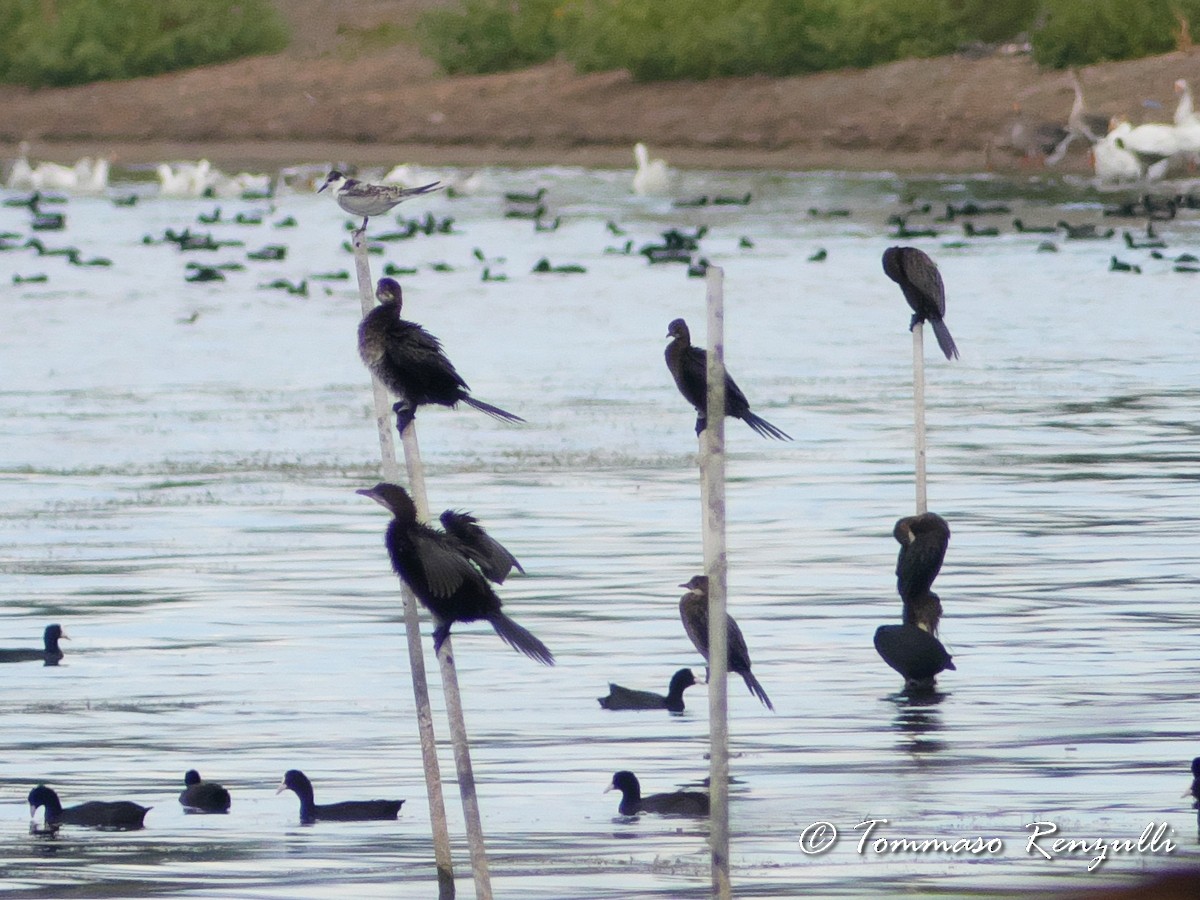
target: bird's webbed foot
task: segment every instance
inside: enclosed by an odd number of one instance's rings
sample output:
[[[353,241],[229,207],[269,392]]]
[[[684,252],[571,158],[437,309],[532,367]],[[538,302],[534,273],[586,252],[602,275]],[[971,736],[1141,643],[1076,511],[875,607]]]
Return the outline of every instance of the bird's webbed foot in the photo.
[[[911,318],[909,329],[911,333],[912,329],[913,330],[924,321],[923,317],[919,314],[914,314]]]
[[[706,427],[707,419],[705,415],[698,415],[695,424],[695,432],[698,437],[702,434]]]
[[[406,401],[402,400],[396,402],[392,408],[396,416],[397,430],[402,435],[405,430],[415,417],[415,407]]]

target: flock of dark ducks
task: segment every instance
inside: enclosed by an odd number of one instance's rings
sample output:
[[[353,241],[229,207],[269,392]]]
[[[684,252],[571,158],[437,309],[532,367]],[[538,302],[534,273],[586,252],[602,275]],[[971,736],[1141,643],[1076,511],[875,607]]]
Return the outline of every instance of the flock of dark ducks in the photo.
[[[143,828],[145,815],[151,808],[129,801],[91,801],[64,808],[56,791],[40,783],[27,795],[32,818],[38,809],[44,809],[44,824],[30,826],[35,833],[56,833],[64,824],[113,830],[135,830]],[[328,804],[315,804],[313,785],[303,772],[293,769],[286,772],[275,793],[290,789],[300,800],[300,822],[305,825],[320,821],[358,821],[389,820],[396,819],[404,800],[383,800],[345,801]],[[231,793],[219,783],[204,780],[195,769],[185,772],[184,789],[177,797],[185,812],[196,814],[226,814],[231,810]]]

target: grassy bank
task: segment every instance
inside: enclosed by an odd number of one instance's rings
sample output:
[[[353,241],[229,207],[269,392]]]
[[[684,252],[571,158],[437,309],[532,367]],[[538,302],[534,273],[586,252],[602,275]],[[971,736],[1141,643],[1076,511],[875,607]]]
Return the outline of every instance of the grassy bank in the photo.
[[[561,56],[582,72],[626,69],[638,80],[696,79],[755,74],[786,76],[850,67],[864,68],[906,58],[939,56],[973,45],[1028,40],[1037,63],[1055,68],[1142,57],[1191,46],[1190,23],[1200,17],[1200,0],[1148,0],[1134,5],[1125,0],[973,0],[708,0],[701,16],[692,0],[464,0],[460,9],[432,10],[417,25],[423,50],[450,73],[482,73],[516,69]]]
[[[270,0],[5,0],[0,5],[0,81],[34,87],[62,86],[151,75],[280,50],[287,44],[287,30]]]

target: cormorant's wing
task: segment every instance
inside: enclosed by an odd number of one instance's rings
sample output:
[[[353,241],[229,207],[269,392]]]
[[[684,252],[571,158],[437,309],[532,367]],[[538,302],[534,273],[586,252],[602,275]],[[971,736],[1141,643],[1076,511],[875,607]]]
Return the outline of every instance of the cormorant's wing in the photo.
[[[911,248],[904,248],[900,258],[900,264],[907,279],[917,291],[934,304],[940,317],[945,314],[945,289],[939,270],[930,258],[924,252]]]
[[[478,565],[485,577],[498,584],[502,583],[514,567],[520,572],[524,571],[517,559],[503,545],[486,533],[471,514],[447,509],[440,515],[440,520],[447,533],[461,543],[463,552]]]
[[[413,529],[411,537],[414,552],[422,566],[429,591],[436,598],[452,597],[468,579],[480,579],[480,575],[466,556],[445,536],[426,528]]]
[[[443,351],[439,340],[418,324],[399,318],[388,327],[385,353],[389,364],[411,374],[435,372],[442,377],[449,379],[464,389],[468,387]]]

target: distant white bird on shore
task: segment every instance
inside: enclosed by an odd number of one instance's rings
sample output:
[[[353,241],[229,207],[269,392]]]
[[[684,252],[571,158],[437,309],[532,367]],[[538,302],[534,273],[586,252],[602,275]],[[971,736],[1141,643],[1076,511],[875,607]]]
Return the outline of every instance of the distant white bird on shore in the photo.
[[[650,160],[647,148],[644,143],[638,142],[634,147],[634,153],[637,169],[632,180],[632,187],[634,192],[639,195],[667,193],[670,189],[671,173],[666,161],[658,158]]]
[[[1179,136],[1173,124],[1149,123],[1134,127],[1126,120],[1119,120],[1106,138],[1112,139],[1116,147],[1129,152],[1135,157],[1142,176],[1150,180],[1157,180],[1165,175],[1172,157],[1180,151]]]
[[[440,184],[435,182],[412,188],[402,188],[397,186],[371,183],[349,178],[337,170],[332,170],[318,190],[318,194],[329,187],[340,208],[350,214],[363,217],[362,231],[365,230],[369,217],[383,215],[406,199],[438,189]]]
[[[1129,122],[1123,119],[1114,119],[1111,128],[1105,136],[1093,144],[1092,151],[1095,175],[1102,182],[1138,181],[1144,178],[1151,180],[1161,178],[1169,164],[1169,154],[1166,158],[1152,154],[1138,154],[1126,143],[1133,129]]]
[[[89,157],[83,157],[74,164],[73,169],[75,176],[75,183],[72,189],[78,193],[100,194],[104,192],[108,186],[110,162],[107,158],[99,158],[94,160]]]
[[[1180,98],[1174,114],[1174,119],[1180,151],[1187,156],[1190,164],[1195,165],[1200,151],[1200,117],[1194,111],[1192,92],[1186,78],[1176,80],[1174,87]]]
[[[213,169],[207,158],[196,162],[184,161],[173,164],[161,163],[156,168],[160,184],[159,195],[171,197],[203,197],[219,173]]]

